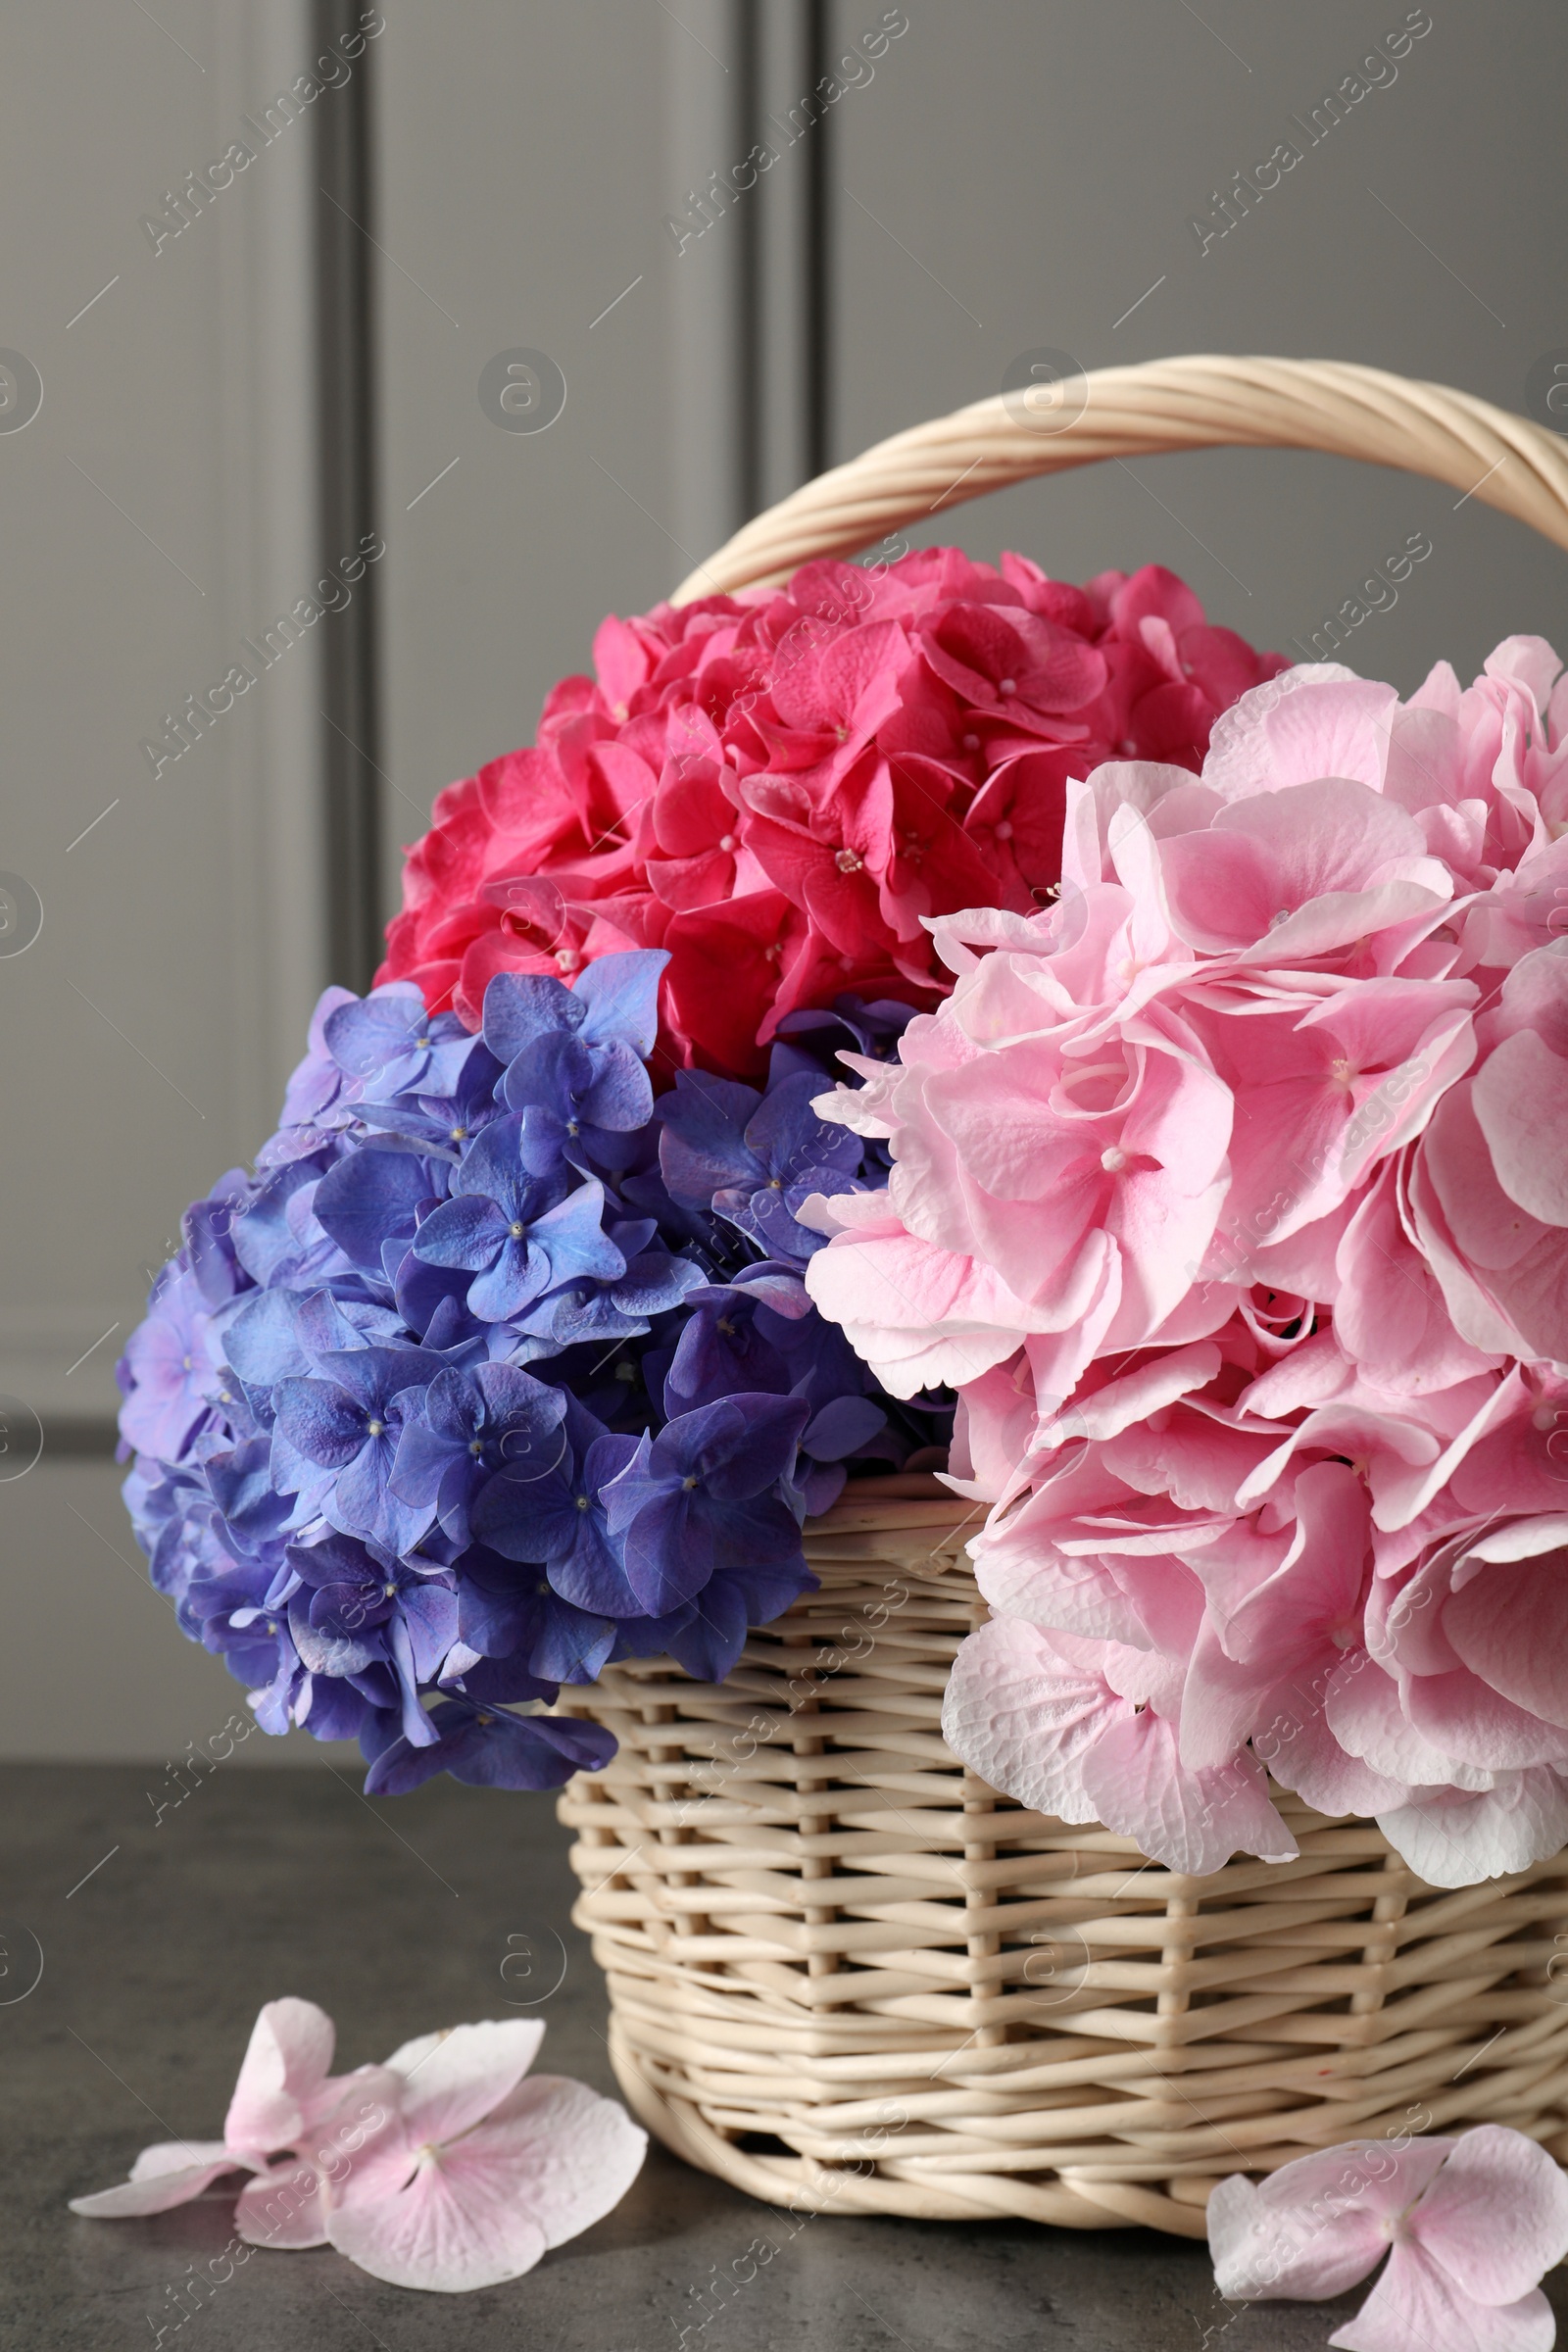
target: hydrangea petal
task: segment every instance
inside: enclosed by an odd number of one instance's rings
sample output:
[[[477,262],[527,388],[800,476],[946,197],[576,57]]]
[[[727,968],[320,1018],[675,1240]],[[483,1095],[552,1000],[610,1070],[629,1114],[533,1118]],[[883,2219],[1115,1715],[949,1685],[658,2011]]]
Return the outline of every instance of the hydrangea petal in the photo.
[[[371,2276],[396,2286],[444,2293],[466,2292],[520,2277],[533,2268],[550,2244],[539,2223],[517,2200],[506,2171],[479,2151],[461,2146],[417,2161],[406,2186],[369,2204],[353,2203],[331,2210],[326,2226],[333,2247]]]
[[[1550,2352],[1555,2339],[1555,2318],[1545,2297],[1538,2288],[1510,2305],[1482,2304],[1465,2294],[1441,2264],[1416,2243],[1396,2244],[1387,2267],[1358,2313],[1328,2339],[1337,2352],[1412,2352],[1412,2347],[1440,2352]]]
[[[1454,2141],[1422,2138],[1398,2147],[1386,2140],[1349,2141],[1294,2160],[1254,2184],[1239,2174],[1218,2182],[1210,2195],[1206,2212],[1208,2238],[1218,2291],[1227,2299],[1248,2301],[1271,2299],[1324,2300],[1342,2294],[1367,2277],[1389,2250],[1389,2223],[1429,2187]]]
[[[1568,2256],[1568,2180],[1557,2162],[1522,2132],[1484,2124],[1464,2133],[1409,2220],[1410,2234],[1443,2267],[1465,2294],[1486,2305],[1510,2305],[1531,2292],[1544,2273]]]
[[[173,2143],[142,2151],[130,2179],[106,2190],[69,2200],[70,2210],[88,2219],[130,2219],[165,2212],[200,2196],[220,2176],[241,2169],[245,2162],[222,2142]],[[172,2161],[148,2164],[153,2157]]]
[[[255,2022],[224,2124],[224,2139],[228,2146],[254,2150],[260,2157],[293,2144],[310,2126],[321,2105],[333,2056],[335,2032],[331,2019],[316,2003],[290,1996],[265,2004]]]

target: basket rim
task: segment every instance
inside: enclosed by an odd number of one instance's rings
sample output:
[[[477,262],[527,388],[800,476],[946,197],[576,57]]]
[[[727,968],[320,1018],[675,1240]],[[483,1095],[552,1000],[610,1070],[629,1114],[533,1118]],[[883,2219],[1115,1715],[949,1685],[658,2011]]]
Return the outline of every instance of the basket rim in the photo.
[[[1516,517],[1568,550],[1568,442],[1537,423],[1464,391],[1350,362],[1210,354],[1188,355],[1086,371],[1061,383],[1062,407],[1030,417],[1019,392],[1002,392],[894,434],[811,480],[747,523],[680,584],[669,601],[676,607],[710,595],[777,584],[811,558],[858,553],[906,523],[1030,477],[1102,461],[1216,446],[1291,448],[1347,456],[1429,476]]]

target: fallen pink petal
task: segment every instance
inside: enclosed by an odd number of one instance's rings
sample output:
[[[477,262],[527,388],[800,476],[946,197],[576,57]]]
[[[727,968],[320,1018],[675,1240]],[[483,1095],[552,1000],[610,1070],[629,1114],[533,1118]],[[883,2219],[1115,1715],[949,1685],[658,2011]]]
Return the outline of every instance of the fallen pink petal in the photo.
[[[69,2202],[72,2211],[90,2219],[130,2219],[165,2212],[200,2196],[216,2180],[244,2166],[246,2161],[220,2142],[173,2143],[152,2145],[139,2153],[127,2181]]]
[[[579,2233],[616,2205],[641,2169],[647,2137],[618,2105],[564,2078],[522,2078],[542,2035],[542,2027],[516,2022],[455,2028],[448,2035],[407,2045],[390,2063],[408,2082],[400,2111],[328,2217],[330,2241],[362,2268],[394,2284],[454,2293],[496,2283],[529,2271],[548,2249]]]
[[[70,2202],[86,2219],[127,2219],[163,2212],[201,2195],[225,2175],[235,2177],[237,2235],[254,2246],[293,2252],[330,2244],[361,2268],[395,2286],[462,2293],[521,2277],[547,2253],[613,2211],[641,2170],[648,2137],[618,2104],[566,2078],[528,2075],[546,2031],[538,2021],[489,2021],[441,2030],[404,2044],[385,2065],[331,2078],[334,2026],[314,2003],[287,1999],[265,2006],[253,2031],[221,2142],[163,2142],[141,2152],[126,2182]]]
[[[1454,2138],[1351,2141],[1297,2160],[1254,2184],[1239,2174],[1217,2183],[1209,2198],[1206,2221],[1217,2288],[1229,2300],[1326,2300],[1348,2292],[1389,2258],[1361,2311],[1327,2340],[1346,2352],[1551,2352],[1556,2323],[1539,2280],[1568,2254],[1568,2180],[1548,2153],[1521,2132],[1489,2123]]]

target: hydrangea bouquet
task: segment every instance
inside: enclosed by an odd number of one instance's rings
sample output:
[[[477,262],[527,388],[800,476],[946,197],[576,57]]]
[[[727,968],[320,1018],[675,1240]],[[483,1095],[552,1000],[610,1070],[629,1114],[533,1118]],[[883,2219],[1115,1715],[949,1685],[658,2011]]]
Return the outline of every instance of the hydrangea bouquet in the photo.
[[[1067,787],[1059,900],[1048,912],[972,909],[931,925],[956,985],[940,1010],[911,1020],[891,1064],[850,1057],[858,1078],[816,1107],[892,1154],[891,1180],[802,1207],[832,1242],[807,1265],[806,1287],[895,1396],[941,1382],[958,1394],[956,1484],[994,1506],[972,1553],[993,1617],[961,1649],[946,1701],[949,1744],[991,1784],[1066,1822],[1101,1820],[1178,1871],[1210,1873],[1238,1849],[1284,1860],[1296,1852],[1266,1775],[1328,1815],[1372,1815],[1421,1879],[1452,1886],[1523,1868],[1568,1842],[1568,676],[1543,640],[1512,638],[1467,691],[1443,663],[1408,702],[1333,664],[1298,668],[1249,693],[1217,722],[1200,777],[1165,763],[1111,761]]]
[[[806,1287],[827,1245],[805,1204],[884,1200],[892,1162],[879,1134],[813,1108],[845,1062],[875,1078],[917,1009],[937,1007],[952,982],[931,942],[966,906],[1020,928],[1057,887],[1072,783],[1115,754],[1175,763],[1190,784],[1219,711],[1282,666],[1206,622],[1193,593],[1157,567],[1068,588],[1012,556],[997,570],[942,549],[872,569],[815,564],[789,585],[603,625],[596,679],[569,679],[550,697],[537,743],[441,795],[432,831],[412,851],[386,966],[368,997],[326,991],[272,1139],[194,1205],[121,1367],[127,1496],[137,1535],[185,1633],[227,1660],[265,1730],[360,1739],[373,1790],[405,1789],[439,1770],[501,1787],[549,1787],[613,1752],[602,1728],[543,1711],[611,1659],[666,1653],[698,1679],[722,1679],[747,1638],[810,1586],[801,1531],[855,1477],[944,1465],[960,1364],[914,1374],[869,1366]]]

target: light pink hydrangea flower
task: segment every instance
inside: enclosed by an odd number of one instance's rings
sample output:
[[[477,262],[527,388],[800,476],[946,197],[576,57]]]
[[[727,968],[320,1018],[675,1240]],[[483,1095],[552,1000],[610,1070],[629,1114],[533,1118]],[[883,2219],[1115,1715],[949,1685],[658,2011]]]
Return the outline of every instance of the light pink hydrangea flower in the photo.
[[[1254,2184],[1239,2174],[1219,2182],[1209,2196],[1206,2219],[1217,2288],[1229,2300],[1330,2300],[1357,2284],[1388,2255],[1388,2265],[1358,2314],[1328,2339],[1345,2352],[1551,2352],[1555,2320],[1538,2281],[1568,2253],[1568,2179],[1546,2152],[1519,2132],[1485,2124],[1457,2138],[1352,2141],[1298,2159]]]
[[[1568,1491],[1550,1443],[1568,1419],[1568,1381],[1494,1371],[1431,1396],[1373,1391],[1342,1357],[1337,1391],[1316,1337],[1276,1357],[1240,1317],[1212,1340],[1166,1352],[1083,1393],[1036,1456],[1030,1493],[971,1544],[993,1622],[961,1646],[950,1683],[943,1723],[951,1746],[990,1782],[1050,1815],[1102,1822],[1174,1869],[1203,1875],[1241,1848],[1278,1859],[1296,1849],[1264,1792],[1264,1770],[1326,1814],[1371,1814],[1422,1879],[1450,1886],[1525,1866],[1568,1842]]]
[[[456,2293],[514,2278],[615,2207],[641,2169],[647,2136],[616,2104],[564,2078],[527,2076],[545,2032],[539,2021],[489,2021],[428,2034],[402,2046],[386,2064],[332,2078],[333,2023],[315,2003],[292,1998],[268,2003],[259,2015],[219,2142],[166,2143],[141,2151],[126,2183],[71,2202],[72,2211],[89,2218],[122,2219],[162,2212],[199,2196],[223,2175],[248,2172],[236,2208],[236,2234],[252,2246],[296,2250],[330,2244],[372,2275],[402,2286]]]
[[[982,908],[930,925],[957,980],[950,1002],[817,1109],[890,1145],[888,1189],[808,1205],[831,1244],[811,1260],[807,1287],[895,1395],[946,1381],[960,1397],[953,1484],[995,1507],[973,1555],[996,1621],[962,1649],[947,1701],[950,1743],[999,1788],[1072,1821],[1099,1818],[1180,1871],[1210,1872],[1233,1850],[1291,1851],[1261,1768],[1327,1812],[1371,1812],[1421,1876],[1450,1886],[1528,1865],[1568,1840],[1568,1680],[1552,1666],[1559,1589],[1568,1585],[1568,691],[1542,640],[1509,640],[1466,692],[1444,665],[1409,702],[1331,664],[1297,669],[1248,694],[1217,721],[1200,776],[1145,762],[1109,763],[1067,789],[1060,904],[1038,917]]]

